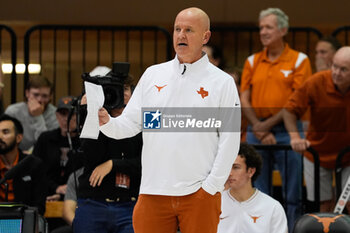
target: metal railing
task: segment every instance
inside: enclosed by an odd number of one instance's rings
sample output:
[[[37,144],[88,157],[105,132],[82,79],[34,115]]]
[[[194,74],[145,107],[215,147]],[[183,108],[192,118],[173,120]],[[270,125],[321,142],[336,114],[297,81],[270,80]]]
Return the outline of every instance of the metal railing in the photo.
[[[28,64],[35,62],[41,64],[41,74],[48,77],[53,82],[54,88],[58,83],[58,77],[65,85],[60,84],[60,88],[55,88],[56,95],[71,95],[73,91],[77,88],[77,84],[74,85],[72,78],[78,76],[79,80],[82,73],[91,71],[96,66],[101,65],[111,67],[112,63],[116,61],[131,62],[131,73],[138,78],[143,73],[144,69],[153,64],[166,61],[170,59],[172,54],[171,43],[171,37],[167,30],[156,26],[94,26],[72,25],[38,25],[29,29],[26,33],[24,39],[24,62],[26,66],[24,77],[25,87],[29,79]]]
[[[319,211],[320,201],[320,177],[319,173],[320,167],[320,162],[318,153],[311,147],[310,147],[306,150],[312,154],[314,161],[314,187],[315,208],[317,208],[313,211]],[[288,156],[286,152],[292,150],[291,146],[289,145],[278,145],[280,144],[274,145],[270,145],[252,144],[252,145],[256,150],[273,151],[285,151],[285,155]],[[286,158],[285,160],[285,167],[284,171],[285,171],[284,177],[287,179],[282,181],[282,182],[288,182],[288,177],[287,172],[288,166]],[[287,196],[287,184],[283,183],[284,189],[284,200]],[[272,178],[271,176],[269,177],[270,187],[272,187]],[[302,200],[304,205],[306,200]],[[286,209],[286,204],[285,207]]]
[[[347,156],[349,157],[350,155],[350,146],[346,147],[340,151],[336,159],[335,171],[336,181],[336,190],[337,200],[338,200],[342,192],[342,169],[343,171],[342,162],[344,157]]]
[[[133,67],[137,67],[135,72],[137,77],[150,65],[172,59],[171,35],[166,29],[154,26],[94,26],[72,25],[38,25],[31,28],[26,32],[24,40],[24,61],[26,65],[35,62],[42,65],[41,74],[50,77],[55,85],[58,77],[66,82],[65,94],[71,94],[72,90],[76,88],[72,83],[72,77],[90,70],[95,66],[100,65],[111,66],[111,63],[118,60],[131,62]],[[259,37],[259,28],[255,26],[214,26],[211,28],[212,34],[211,41],[222,48],[226,57],[231,58],[231,64],[242,67],[246,58],[253,53],[262,49]],[[286,39],[292,48],[307,54],[312,62],[315,53],[313,49],[318,39],[322,37],[322,33],[313,27],[290,27]],[[0,54],[3,50],[3,37],[2,32],[6,31],[11,36],[11,62],[14,67],[16,63],[17,40],[16,35],[12,29],[5,25],[0,25]],[[350,45],[350,26],[342,26],[333,31],[332,35],[337,38],[345,45]],[[11,76],[11,103],[16,102],[16,73],[14,68]],[[24,84],[26,84],[29,77],[28,66],[26,66],[24,77]],[[51,53],[47,50],[49,46]]]
[[[3,43],[4,45],[3,31],[5,31],[9,34],[10,40],[9,38],[10,44],[10,50],[9,48],[11,59],[12,68],[11,77],[11,86],[10,91],[11,89],[11,103],[15,103],[16,101],[16,88],[17,84],[16,73],[15,66],[16,68],[17,58],[17,37],[13,29],[5,25],[0,25],[0,53],[2,58],[2,62],[3,62],[5,58],[3,52]]]
[[[332,32],[332,36],[338,39],[342,44],[343,45],[349,45],[350,40],[349,35],[350,37],[350,26],[341,26],[343,27],[339,27]]]

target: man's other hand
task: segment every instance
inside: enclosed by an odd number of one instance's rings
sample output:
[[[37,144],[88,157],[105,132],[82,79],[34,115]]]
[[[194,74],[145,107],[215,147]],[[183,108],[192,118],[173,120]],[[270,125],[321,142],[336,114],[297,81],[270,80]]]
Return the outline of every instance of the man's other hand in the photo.
[[[112,170],[113,164],[112,160],[109,160],[105,162],[96,167],[93,171],[89,179],[90,183],[91,186],[93,187],[100,186],[104,177]]]
[[[277,144],[277,142],[275,136],[270,132],[264,136],[261,141],[262,144],[267,145],[272,145]]]
[[[309,141],[305,139],[300,138],[298,139],[291,139],[290,143],[293,150],[299,153],[301,153],[305,151],[310,145],[310,142]]]

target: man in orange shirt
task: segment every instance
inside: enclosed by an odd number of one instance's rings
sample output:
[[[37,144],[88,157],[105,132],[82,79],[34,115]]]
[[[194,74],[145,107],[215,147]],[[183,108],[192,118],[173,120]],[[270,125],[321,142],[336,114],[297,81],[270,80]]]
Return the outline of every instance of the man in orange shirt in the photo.
[[[290,96],[296,88],[300,86],[311,73],[311,69],[310,62],[306,55],[300,52],[290,49],[283,39],[287,32],[288,28],[288,17],[284,12],[277,8],[270,8],[260,12],[259,22],[260,30],[260,38],[264,47],[263,51],[252,55],[246,60],[243,71],[241,86],[241,97],[242,109],[250,124],[247,134],[247,142],[251,144],[289,144],[289,136],[282,122],[282,114],[281,110]],[[270,158],[274,161],[282,176],[284,190],[286,189],[287,214],[290,230],[295,220],[301,213],[300,198],[301,200],[301,156],[290,150],[287,156],[281,150],[274,153],[272,159],[267,152],[268,151],[260,151],[263,158],[263,166],[261,175],[255,183],[256,188],[270,195],[271,185],[270,175],[274,167],[270,165]],[[288,168],[284,168],[287,163]]]
[[[1,178],[0,193],[0,202],[8,201],[11,202],[20,202],[27,205],[37,207],[40,214],[44,214],[45,208],[46,192],[47,186],[45,180],[43,165],[40,159],[30,155],[24,155],[18,146],[23,137],[23,128],[20,122],[15,118],[5,115],[0,115],[0,174]],[[17,169],[16,173],[11,169]],[[11,172],[11,177],[6,177],[10,174]],[[6,188],[5,184],[7,184],[7,192]]]
[[[298,152],[304,152],[304,174],[307,191],[307,196],[309,200],[313,200],[314,196],[314,181],[313,160],[311,155],[305,151],[310,145],[319,153],[320,161],[320,195],[321,203],[320,210],[323,212],[331,212],[333,208],[334,200],[332,196],[332,174],[335,167],[335,163],[337,155],[343,148],[350,145],[350,59],[350,47],[343,47],[334,55],[333,64],[331,70],[318,72],[308,79],[290,98],[285,106],[287,111],[283,111],[283,116],[286,127],[288,129],[291,139],[290,143],[293,149]],[[301,138],[296,129],[296,119],[301,117],[308,107],[310,107],[310,125],[308,130],[306,139]],[[342,173],[342,181],[344,186],[348,176],[350,175],[350,158],[345,156],[342,164],[344,167]],[[350,203],[348,202],[347,207],[350,211]]]

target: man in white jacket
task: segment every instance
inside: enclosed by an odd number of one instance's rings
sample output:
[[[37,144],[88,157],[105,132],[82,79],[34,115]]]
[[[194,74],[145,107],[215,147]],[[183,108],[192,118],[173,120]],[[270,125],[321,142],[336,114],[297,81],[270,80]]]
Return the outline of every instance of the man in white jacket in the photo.
[[[202,52],[202,46],[207,43],[211,35],[209,16],[199,8],[189,8],[182,11],[177,15],[174,26],[173,40],[176,57],[171,61],[149,67],[142,76],[131,98],[122,115],[116,118],[111,118],[103,107],[99,112],[100,130],[107,136],[118,139],[133,136],[143,130],[142,175],[139,199],[134,209],[133,224],[136,233],[173,233],[180,227],[181,233],[216,233],[220,215],[221,193],[230,170],[238,151],[240,139],[240,103],[236,87],[231,76],[220,70],[210,63],[206,54]],[[199,122],[194,118],[178,124],[177,120],[159,123],[167,116],[162,112],[161,108],[170,108],[181,118],[182,110],[199,111],[204,108],[208,114],[208,121],[216,121],[208,127],[219,124],[235,125],[229,129],[220,129],[210,132],[198,132],[196,128],[203,128],[205,123]],[[226,109],[225,121],[219,122],[214,118],[222,109]],[[146,130],[156,122],[158,127],[150,131]],[[146,125],[146,113],[153,116]],[[154,108],[155,112],[146,112],[143,108]],[[163,128],[173,128],[166,132]]]

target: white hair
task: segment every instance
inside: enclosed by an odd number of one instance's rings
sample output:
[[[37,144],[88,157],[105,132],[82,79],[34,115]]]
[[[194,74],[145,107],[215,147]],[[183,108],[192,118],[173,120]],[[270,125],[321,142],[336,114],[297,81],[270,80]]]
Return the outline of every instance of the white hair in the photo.
[[[264,10],[263,10],[260,12],[259,19],[260,20],[265,17],[272,14],[276,16],[277,18],[277,24],[279,29],[286,28],[288,29],[289,25],[289,18],[281,9],[277,8],[269,8]]]

